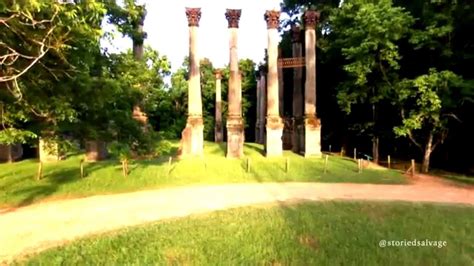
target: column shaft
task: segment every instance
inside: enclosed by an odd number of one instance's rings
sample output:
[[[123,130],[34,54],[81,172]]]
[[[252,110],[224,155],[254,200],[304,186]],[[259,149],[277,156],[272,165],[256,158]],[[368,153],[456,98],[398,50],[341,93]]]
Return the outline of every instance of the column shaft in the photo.
[[[201,98],[200,77],[200,65],[198,53],[198,45],[197,41],[198,35],[198,27],[194,26],[189,27],[189,56],[190,66],[188,85],[188,116],[202,116],[202,102]]]
[[[292,148],[293,152],[299,153],[300,151],[304,150],[304,146],[301,145],[304,143],[304,124],[303,113],[304,105],[302,85],[303,69],[299,67],[293,69],[293,92],[292,113],[293,117],[292,140]],[[301,32],[299,27],[292,27],[292,56],[296,58],[303,56],[302,49],[302,45],[300,35]]]
[[[266,96],[267,94],[266,73],[263,71],[261,71],[260,82],[261,85],[260,90],[260,96],[261,94],[260,101],[260,107],[259,111],[260,115],[260,138],[259,136],[260,142],[258,143],[265,144],[265,139],[266,131],[265,131],[267,102]]]
[[[279,38],[278,31],[280,11],[267,11],[265,14],[265,18],[267,22],[268,36],[268,63],[267,86],[267,110],[266,133],[267,131],[265,146],[266,152],[266,156],[281,156],[283,151],[282,137],[283,131],[283,123],[279,113],[280,113],[279,106],[279,93],[278,70],[278,44]]]
[[[320,121],[317,117],[316,108],[316,33],[315,29],[319,20],[319,12],[309,10],[304,13],[305,31],[305,53],[306,70],[305,93],[305,127],[304,150],[305,157],[314,156],[321,156],[321,125]]]
[[[222,110],[221,89],[221,75],[220,71],[216,71],[215,76],[216,74],[216,96],[215,117],[215,142],[219,143],[223,141],[223,136],[222,115]]]
[[[241,13],[241,10],[233,9],[227,9],[225,15],[228,21],[229,35],[229,55],[230,75],[229,79],[228,102],[227,134],[227,152],[226,156],[229,158],[239,158],[243,156],[244,130],[242,115],[241,74],[239,70],[238,53],[238,25]]]
[[[182,133],[182,137],[180,145],[179,155],[180,157],[193,156],[203,156],[203,129],[202,106],[200,82],[200,65],[198,53],[198,46],[197,42],[199,21],[201,16],[200,8],[186,8],[186,15],[188,19],[189,33],[189,68],[188,91],[188,117],[186,126]]]
[[[279,113],[280,117],[283,117],[284,115],[284,83],[283,68],[280,66],[278,66],[278,78],[279,98]],[[281,49],[279,47],[278,52],[278,57],[279,59],[283,58],[282,55]]]

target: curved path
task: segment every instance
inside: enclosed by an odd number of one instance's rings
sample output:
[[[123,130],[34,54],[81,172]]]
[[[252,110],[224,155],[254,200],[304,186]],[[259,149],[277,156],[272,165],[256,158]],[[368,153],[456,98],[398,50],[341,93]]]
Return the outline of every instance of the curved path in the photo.
[[[461,187],[426,176],[418,176],[412,184],[404,185],[345,184],[310,183],[273,183],[237,184],[181,187],[112,195],[95,196],[86,198],[42,203],[25,207],[10,211],[0,210],[0,264],[20,255],[39,251],[86,235],[99,233],[120,228],[168,218],[184,216],[242,206],[280,201],[303,200],[319,201],[324,200],[397,200],[423,202],[460,203],[474,206],[474,186]]]

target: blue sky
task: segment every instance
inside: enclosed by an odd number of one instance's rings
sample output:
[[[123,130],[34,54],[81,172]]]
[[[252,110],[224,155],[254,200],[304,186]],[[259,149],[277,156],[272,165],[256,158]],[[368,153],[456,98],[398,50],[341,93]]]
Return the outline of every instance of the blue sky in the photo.
[[[145,22],[144,28],[148,35],[145,44],[150,46],[159,51],[160,55],[166,55],[170,61],[174,70],[180,67],[184,58],[188,53],[188,28],[185,13],[185,7],[201,7],[202,15],[199,30],[199,53],[201,58],[206,57],[210,59],[215,67],[223,67],[229,62],[229,38],[225,13],[226,8],[242,9],[242,13],[239,28],[239,58],[250,58],[257,63],[263,61],[264,51],[267,45],[267,28],[263,16],[266,10],[279,9],[280,0],[171,0],[141,0],[140,3],[146,4],[148,13]],[[124,51],[132,46],[131,40],[122,37],[118,32],[116,38],[111,44],[104,44],[112,51]]]

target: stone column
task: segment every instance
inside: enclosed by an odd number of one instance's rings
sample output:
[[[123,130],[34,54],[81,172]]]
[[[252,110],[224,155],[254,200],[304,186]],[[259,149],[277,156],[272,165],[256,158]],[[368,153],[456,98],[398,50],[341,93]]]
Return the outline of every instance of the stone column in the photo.
[[[293,97],[292,108],[293,123],[292,140],[292,148],[293,152],[299,153],[305,147],[301,147],[304,140],[304,123],[303,110],[304,106],[302,86],[303,71],[301,67],[297,67],[293,69]],[[302,49],[301,34],[301,30],[299,26],[292,26],[292,57],[297,58],[303,56]]]
[[[233,9],[227,9],[225,16],[228,21],[228,26],[230,35],[229,46],[229,59],[230,71],[228,91],[228,104],[227,129],[227,158],[239,158],[243,156],[244,129],[241,106],[241,74],[239,70],[238,59],[238,50],[237,46],[238,42],[238,27],[241,14],[241,10]]]
[[[22,144],[14,144],[10,145],[4,144],[0,144],[0,162],[8,162],[10,163],[15,161],[21,158],[23,154]]]
[[[315,29],[319,20],[320,12],[309,10],[304,13],[305,33],[305,58],[306,70],[305,93],[305,128],[304,151],[305,157],[321,155],[321,126],[320,119],[318,119],[316,111],[316,33]]]
[[[197,46],[198,30],[199,23],[201,16],[201,12],[200,8],[186,8],[186,15],[188,20],[189,32],[189,68],[188,91],[188,117],[186,126],[182,133],[182,136],[179,153],[180,157],[190,156],[203,156],[203,129],[202,106],[200,82],[200,65]]]
[[[223,141],[223,135],[222,114],[222,108],[221,91],[221,87],[222,71],[219,69],[215,71],[216,84],[215,109],[215,143],[219,143]]]
[[[267,157],[274,156],[281,156],[283,151],[282,143],[283,123],[279,113],[279,108],[278,65],[278,29],[280,12],[273,10],[266,12],[264,17],[267,23],[268,35],[268,63],[267,86],[267,108],[266,135],[265,148]]]
[[[266,79],[266,71],[264,66],[259,67],[260,77],[260,88],[259,109],[256,111],[258,112],[260,116],[259,125],[260,130],[259,131],[259,142],[257,143],[264,144],[265,144],[265,131],[266,109],[267,88]]]
[[[259,123],[261,119],[261,116],[259,111],[260,109],[260,100],[261,96],[260,92],[261,92],[260,72],[258,71],[257,70],[255,74],[256,82],[256,115],[255,134],[255,143],[260,143],[259,137],[260,135],[259,129],[260,131]]]
[[[106,142],[98,140],[89,140],[85,142],[86,156],[86,161],[90,162],[94,162],[104,160],[108,158],[107,146]]]
[[[279,98],[279,116],[283,118],[285,114],[284,113],[284,81],[283,70],[282,66],[278,65],[278,78]],[[278,57],[279,59],[283,58],[281,48],[278,48]]]

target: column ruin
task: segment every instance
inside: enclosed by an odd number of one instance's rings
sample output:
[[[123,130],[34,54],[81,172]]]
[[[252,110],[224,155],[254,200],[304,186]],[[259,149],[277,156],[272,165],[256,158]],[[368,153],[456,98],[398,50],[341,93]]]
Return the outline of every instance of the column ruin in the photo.
[[[267,157],[276,156],[281,156],[283,151],[282,143],[283,123],[279,113],[279,98],[278,65],[278,41],[279,36],[278,31],[280,12],[275,10],[270,10],[265,13],[264,18],[267,22],[268,36],[268,62],[267,85],[267,107],[266,130],[266,134],[265,149]]]
[[[320,13],[313,10],[309,10],[304,13],[303,17],[305,25],[305,60],[306,70],[305,93],[305,105],[304,103],[305,121],[304,157],[317,156],[321,155],[321,123],[317,116],[316,107],[316,29],[317,24],[319,21]]]
[[[260,132],[260,128],[259,123],[261,119],[261,115],[259,111],[260,109],[261,88],[260,73],[259,71],[256,71],[255,75],[256,81],[256,115],[255,134],[255,143],[260,143],[260,138],[259,140]]]
[[[228,21],[228,26],[230,35],[229,46],[229,59],[230,71],[228,91],[228,112],[226,128],[227,126],[227,158],[239,158],[243,156],[244,132],[244,128],[242,116],[241,91],[241,74],[239,70],[238,53],[238,32],[239,22],[241,14],[241,10],[235,9],[227,9],[225,16]]]
[[[266,110],[266,96],[267,91],[266,86],[267,88],[266,81],[266,71],[264,66],[260,66],[259,68],[260,78],[260,85],[259,89],[260,93],[260,98],[258,99],[259,103],[259,108],[257,111],[258,115],[259,113],[260,120],[258,121],[259,133],[258,139],[257,143],[264,144],[265,144],[265,138],[266,132],[265,132]]]
[[[279,116],[283,118],[285,114],[284,113],[284,84],[283,67],[280,65],[278,65],[278,79],[279,99]],[[278,48],[278,59],[283,58],[281,48]]]
[[[303,143],[304,137],[304,128],[303,105],[304,107],[302,84],[303,73],[303,69],[299,67],[293,68],[293,92],[292,113],[293,119],[292,142],[292,148],[293,152],[298,153],[304,149]],[[301,35],[301,30],[299,26],[293,26],[291,30],[292,30],[292,58],[299,58],[303,56],[302,48]]]
[[[223,135],[222,114],[222,108],[221,91],[221,87],[222,71],[221,70],[217,70],[213,73],[215,74],[216,82],[215,103],[215,142],[218,143],[223,142]]]
[[[203,129],[202,106],[200,82],[200,66],[197,43],[199,22],[201,17],[201,12],[200,8],[186,8],[186,15],[188,20],[189,32],[189,68],[188,91],[188,117],[186,126],[182,133],[182,136],[179,153],[180,157],[191,156],[203,156]]]

